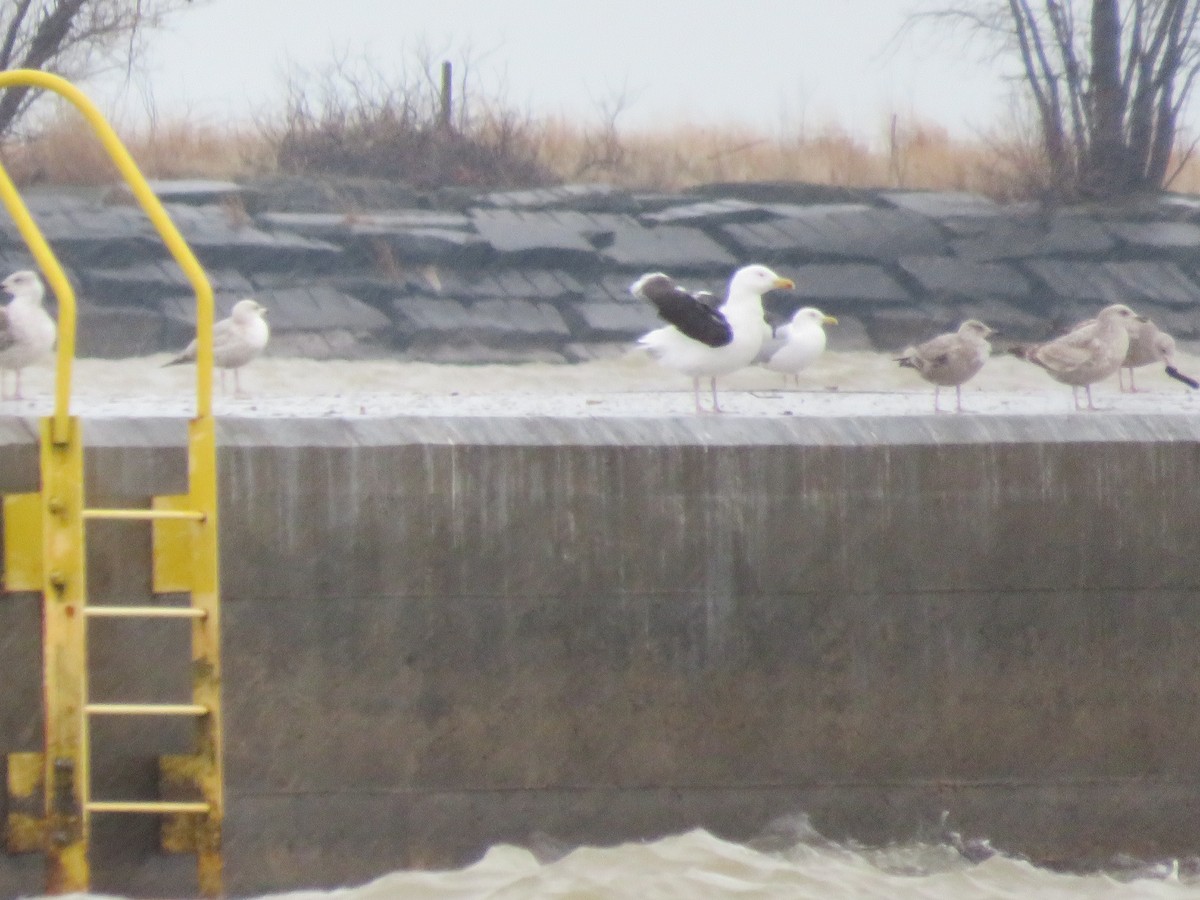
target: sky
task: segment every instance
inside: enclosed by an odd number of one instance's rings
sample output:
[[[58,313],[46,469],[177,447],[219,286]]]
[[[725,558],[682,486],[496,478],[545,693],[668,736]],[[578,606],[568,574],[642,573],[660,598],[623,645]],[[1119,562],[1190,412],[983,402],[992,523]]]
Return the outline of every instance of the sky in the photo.
[[[600,121],[616,110],[619,127],[640,128],[683,123],[747,125],[766,133],[788,133],[837,126],[870,141],[883,136],[893,113],[905,121],[933,122],[962,137],[996,128],[1009,109],[1011,88],[981,47],[964,48],[965,35],[927,26],[896,39],[908,14],[925,0],[425,0],[207,0],[181,12],[151,36],[143,68],[130,79],[111,76],[83,86],[118,122],[145,122],[149,110],[164,119],[189,117],[212,123],[247,120],[280,110],[289,73],[316,72],[342,54],[386,75],[411,69],[420,46],[458,66],[469,65],[474,88],[536,115],[561,115],[583,123]]]

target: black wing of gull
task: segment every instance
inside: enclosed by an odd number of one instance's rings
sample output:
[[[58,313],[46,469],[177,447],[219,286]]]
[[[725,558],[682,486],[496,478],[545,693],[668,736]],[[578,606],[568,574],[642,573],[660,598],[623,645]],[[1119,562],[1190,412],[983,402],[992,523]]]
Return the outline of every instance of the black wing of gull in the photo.
[[[663,273],[651,273],[640,278],[630,289],[633,294],[654,304],[660,317],[672,325],[689,338],[714,348],[728,345],[733,339],[732,328],[721,312],[710,305],[712,295],[706,292],[695,294],[688,292]]]

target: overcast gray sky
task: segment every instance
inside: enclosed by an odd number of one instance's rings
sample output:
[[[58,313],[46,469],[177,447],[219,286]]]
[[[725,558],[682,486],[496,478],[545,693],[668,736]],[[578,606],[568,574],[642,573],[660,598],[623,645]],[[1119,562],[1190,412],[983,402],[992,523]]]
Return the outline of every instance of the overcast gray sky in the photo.
[[[924,30],[894,46],[889,44],[917,0],[442,0],[212,0],[177,16],[165,32],[154,34],[146,73],[129,86],[114,78],[88,87],[94,98],[127,121],[142,115],[149,95],[161,116],[189,115],[218,123],[277,108],[288,69],[316,69],[341,53],[365,57],[382,72],[395,72],[422,42],[450,61],[471,60],[477,85],[533,113],[562,113],[581,120],[600,117],[603,106],[625,96],[621,125],[628,127],[679,123],[746,123],[765,131],[817,129],[833,122],[869,139],[882,135],[891,114],[937,122],[960,136],[993,126],[1008,107],[1008,89],[981,51],[964,53],[962,36]]]

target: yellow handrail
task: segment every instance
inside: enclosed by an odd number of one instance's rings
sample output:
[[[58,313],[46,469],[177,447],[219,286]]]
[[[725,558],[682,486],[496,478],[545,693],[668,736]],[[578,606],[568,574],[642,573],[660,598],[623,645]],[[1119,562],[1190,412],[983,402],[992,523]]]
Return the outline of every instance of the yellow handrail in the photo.
[[[205,513],[194,510],[132,509],[86,508],[81,512],[85,520],[97,519],[119,521],[148,521],[165,520],[204,521]]]
[[[18,69],[0,72],[0,90],[20,86],[38,87],[55,92],[72,103],[86,119],[193,288],[197,299],[197,418],[211,416],[212,390],[212,332],[214,317],[212,288],[202,268],[115,132],[98,109],[82,91],[60,76],[36,70]],[[76,334],[76,306],[74,292],[10,178],[0,166],[0,197],[50,285],[59,303],[59,326],[53,436],[57,443],[66,439]]]
[[[82,92],[61,77],[34,70],[0,71],[0,90],[20,86],[49,89],[71,102],[84,116],[191,285],[196,295],[196,415],[188,426],[188,491],[184,495],[155,497],[152,509],[85,508],[80,420],[69,412],[77,325],[76,297],[61,267],[3,166],[0,170],[0,198],[60,303],[54,412],[40,421],[41,491],[32,495],[39,523],[26,538],[22,554],[41,570],[35,580],[43,595],[43,685],[45,697],[44,753],[38,754],[42,771],[45,839],[28,844],[46,855],[48,892],[86,891],[89,884],[89,812],[133,812],[201,816],[203,821],[164,822],[164,849],[196,853],[200,894],[223,895],[221,836],[224,807],[219,610],[219,580],[215,425],[212,413],[213,294],[205,273],[110,125]],[[88,704],[86,620],[132,616],[192,620],[192,704]],[[202,800],[178,802],[93,801],[91,793],[88,715],[183,715],[195,717],[196,749],[192,755],[159,757],[172,779],[199,791]],[[86,595],[85,519],[151,521],[156,592],[189,592],[192,600],[188,611],[155,607],[90,607]],[[6,549],[16,535],[5,530]]]

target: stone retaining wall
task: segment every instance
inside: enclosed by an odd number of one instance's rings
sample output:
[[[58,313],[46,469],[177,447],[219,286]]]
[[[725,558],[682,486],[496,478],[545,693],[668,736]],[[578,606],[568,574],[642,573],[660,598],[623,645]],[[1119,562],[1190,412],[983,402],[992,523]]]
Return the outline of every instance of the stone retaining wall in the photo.
[[[771,263],[796,281],[797,290],[769,298],[768,316],[779,322],[801,304],[816,304],[843,322],[830,333],[833,348],[895,350],[977,315],[1013,341],[1042,339],[1116,301],[1128,302],[1187,344],[1200,342],[1200,200],[1170,194],[1121,208],[1048,210],[1030,207],[1002,207],[978,195],[891,190],[854,191],[791,183],[712,185],[681,194],[644,194],[597,184],[479,195],[415,192],[395,184],[275,180],[254,183],[164,182],[155,187],[211,276],[222,313],[239,297],[252,294],[271,310],[273,353],[321,358],[384,355],[457,362],[587,359],[622,348],[658,322],[651,308],[627,294],[630,282],[647,270],[665,270],[698,287],[721,291],[732,269],[751,261]],[[80,350],[83,355],[126,356],[176,349],[187,340],[193,314],[190,290],[138,209],[112,194],[33,190],[27,197],[38,221],[68,266],[81,295]],[[0,269],[31,264],[12,223],[0,223]]]
[[[402,866],[463,864],[497,841],[615,842],[702,826],[741,840],[759,834],[775,816],[807,812],[824,835],[875,842],[935,835],[944,809],[953,828],[1043,861],[1105,861],[1120,852],[1144,857],[1194,855],[1200,845],[1200,712],[1200,564],[1194,526],[1200,428],[1194,416],[1113,416],[706,419],[500,419],[222,420],[219,435],[228,799],[227,884],[233,895],[353,883]],[[184,423],[173,420],[97,420],[87,423],[89,499],[98,504],[182,489]],[[186,635],[168,623],[111,622],[95,635],[93,694],[98,700],[186,697]],[[0,597],[0,752],[37,749],[40,742],[38,597]],[[96,820],[95,889],[143,896],[186,893],[193,883],[192,859],[156,856],[154,822],[109,816]],[[151,794],[156,753],[184,751],[186,734],[145,722],[112,722],[94,737],[98,795]],[[149,585],[146,524],[97,523],[89,563],[92,600],[137,602]],[[28,490],[37,482],[32,423],[0,418],[0,491]],[[0,856],[0,896],[39,892],[40,860]]]

